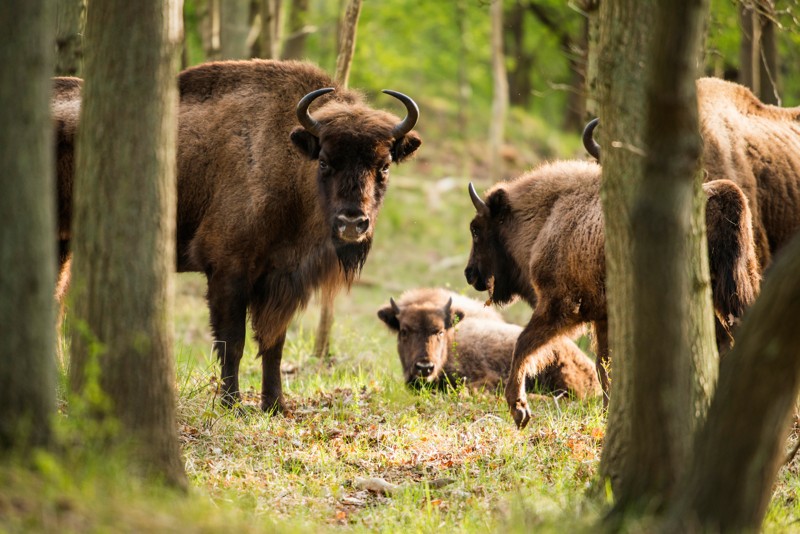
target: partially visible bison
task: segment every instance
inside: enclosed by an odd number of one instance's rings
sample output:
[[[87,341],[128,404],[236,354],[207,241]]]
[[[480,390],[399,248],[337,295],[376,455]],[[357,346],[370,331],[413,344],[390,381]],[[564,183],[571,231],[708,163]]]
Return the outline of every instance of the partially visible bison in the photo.
[[[800,228],[800,107],[786,108],[762,104],[749,89],[741,85],[716,78],[701,78],[696,82],[700,130],[703,140],[703,163],[707,180],[728,179],[736,183],[748,198],[753,220],[753,231],[759,263],[763,267],[768,267],[772,258]],[[583,139],[588,152],[599,160],[600,148],[591,135],[597,123],[596,118],[585,129]]]
[[[390,165],[410,157],[422,143],[414,128],[419,110],[411,98],[393,91],[383,91],[404,103],[407,115],[404,119],[369,106],[360,93],[338,87],[320,68],[300,62],[252,60],[207,63],[181,72],[178,79],[180,95],[178,145],[177,270],[205,272],[208,283],[208,305],[223,384],[222,403],[230,407],[240,401],[238,373],[244,346],[246,317],[249,313],[262,361],[262,410],[283,411],[280,365],[287,326],[297,310],[306,304],[315,288],[347,285],[358,275],[370,249],[376,218],[388,186]],[[80,103],[80,79],[55,79],[52,105],[57,136],[59,203],[59,235],[62,263],[66,260],[70,233],[74,141]]]
[[[407,291],[396,302],[391,298],[389,304],[378,311],[378,316],[390,329],[398,334],[398,350],[406,382],[410,386],[431,385],[440,389],[465,383],[469,387],[496,390],[509,374],[515,343],[523,327],[506,323],[498,313],[477,301],[440,288],[421,288]],[[551,364],[537,373],[527,376],[527,388],[537,387],[545,392],[564,392],[581,399],[599,394],[600,388],[594,364],[568,337],[560,337],[543,348]]]
[[[599,193],[601,177],[600,165],[592,162],[563,161],[544,165],[511,181],[497,184],[488,191],[484,202],[470,183],[469,192],[477,213],[470,224],[472,247],[465,273],[466,279],[476,290],[488,292],[492,302],[503,304],[520,295],[534,310],[533,315],[518,338],[511,371],[505,389],[506,398],[517,426],[525,427],[531,416],[525,397],[525,378],[527,373],[543,369],[551,363],[551,355],[540,349],[559,335],[567,334],[585,322],[593,322],[596,334],[599,371],[604,391],[608,391],[606,368],[608,357],[603,218]],[[726,326],[739,318],[756,297],[760,283],[760,270],[753,244],[750,212],[741,189],[729,180],[717,180],[703,185],[708,200],[706,214],[714,309],[719,320]]]

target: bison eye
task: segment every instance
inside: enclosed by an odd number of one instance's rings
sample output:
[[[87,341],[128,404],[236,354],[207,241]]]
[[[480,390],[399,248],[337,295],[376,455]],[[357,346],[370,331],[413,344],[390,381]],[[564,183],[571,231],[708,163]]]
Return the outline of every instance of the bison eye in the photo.
[[[436,333],[437,337],[441,337],[444,336],[445,331],[444,330],[440,330]]]
[[[326,171],[329,169],[329,165],[326,160],[320,159],[319,162],[319,169],[322,171]]]
[[[385,174],[389,174],[388,173],[390,169],[390,163],[385,163],[381,168],[381,173]]]

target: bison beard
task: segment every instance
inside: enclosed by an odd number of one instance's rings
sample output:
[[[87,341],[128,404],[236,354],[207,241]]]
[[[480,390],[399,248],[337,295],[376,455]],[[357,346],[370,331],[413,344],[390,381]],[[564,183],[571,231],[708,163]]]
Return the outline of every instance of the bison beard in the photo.
[[[177,229],[177,271],[204,272],[208,283],[207,297],[216,353],[221,365],[222,401],[228,407],[240,402],[238,371],[245,343],[246,319],[250,317],[262,362],[261,409],[284,412],[280,365],[287,328],[295,312],[306,304],[314,290],[324,287],[329,292],[351,284],[361,271],[370,249],[375,222],[388,182],[390,164],[406,160],[422,143],[414,128],[419,111],[412,99],[394,91],[383,91],[404,104],[406,119],[369,107],[360,93],[340,88],[319,68],[302,62],[253,60],[206,63],[183,71],[178,78],[180,97],[177,154],[178,172]],[[78,127],[81,93],[81,79],[55,79],[52,106],[56,136],[60,247],[62,270],[68,263],[75,132]]]
[[[346,281],[349,286],[359,275],[365,263],[372,244],[372,239],[368,238],[356,243],[338,244],[336,247],[336,255]]]

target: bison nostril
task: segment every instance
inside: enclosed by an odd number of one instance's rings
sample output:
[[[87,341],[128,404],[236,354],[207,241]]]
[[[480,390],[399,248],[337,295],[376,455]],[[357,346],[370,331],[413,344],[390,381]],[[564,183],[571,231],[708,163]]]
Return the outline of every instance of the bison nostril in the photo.
[[[349,216],[347,215],[337,215],[334,226],[339,237],[348,240],[356,240],[363,236],[367,231],[369,229],[370,221],[368,217],[364,215]]]
[[[433,371],[434,367],[435,367],[433,363],[425,362],[417,362],[415,365],[417,369],[422,376],[426,376],[430,375]]]

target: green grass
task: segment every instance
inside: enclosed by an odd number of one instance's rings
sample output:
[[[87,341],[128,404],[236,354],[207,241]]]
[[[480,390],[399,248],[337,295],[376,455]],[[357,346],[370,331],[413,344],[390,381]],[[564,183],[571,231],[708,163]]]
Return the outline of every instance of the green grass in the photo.
[[[360,282],[337,299],[330,361],[319,361],[311,356],[319,310],[315,300],[292,324],[285,347],[283,380],[290,416],[266,417],[257,410],[261,370],[252,339],[249,335],[241,371],[245,405],[254,408],[241,416],[220,409],[216,389],[218,368],[212,354],[203,276],[191,274],[178,276],[175,317],[179,437],[191,488],[187,497],[146,486],[125,475],[124,464],[101,453],[84,452],[61,459],[40,454],[32,472],[8,462],[0,464],[0,532],[118,532],[318,532],[322,531],[453,532],[591,531],[604,510],[604,497],[586,497],[596,478],[606,419],[599,401],[533,400],[534,421],[522,432],[515,429],[502,398],[488,392],[413,393],[404,387],[394,338],[376,316],[377,308],[407,288],[425,285],[444,286],[478,298],[462,277],[469,250],[468,224],[473,212],[460,159],[443,156],[444,142],[438,151],[393,170],[392,184],[378,222],[375,243]],[[778,532],[798,530],[798,462],[782,470],[764,530]],[[389,495],[376,494],[357,485],[364,478],[378,478],[398,487]],[[510,321],[523,323],[531,311],[519,302],[503,312]],[[483,176],[473,176],[480,189],[490,184]],[[59,424],[70,426],[69,419],[59,415]]]

